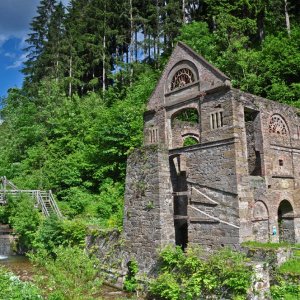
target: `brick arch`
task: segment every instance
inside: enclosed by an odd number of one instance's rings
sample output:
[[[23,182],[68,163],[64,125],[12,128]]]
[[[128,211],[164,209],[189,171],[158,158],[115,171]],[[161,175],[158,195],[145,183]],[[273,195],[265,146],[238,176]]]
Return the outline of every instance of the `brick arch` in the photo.
[[[198,105],[195,105],[192,104],[185,106],[178,109],[174,111],[173,112],[170,117],[171,119],[171,120],[185,111],[191,110],[195,110],[197,112],[198,118],[198,123],[199,121],[199,114]]]
[[[255,202],[253,209],[252,224],[252,229],[255,241],[263,242],[267,242],[269,239],[269,211],[267,205],[262,201],[260,200]]]
[[[199,134],[196,132],[190,132],[182,134],[182,146],[192,146],[190,145],[186,145],[185,142],[186,144],[186,139],[191,138],[192,138],[193,142],[193,146],[194,144],[198,144],[200,140]]]
[[[295,241],[295,229],[294,218],[295,212],[294,214],[294,209],[291,202],[289,200],[285,199],[280,202],[280,203],[278,207],[278,221],[279,237],[279,241],[281,242],[285,242],[294,243]]]
[[[257,202],[256,200],[253,210],[253,219],[258,219],[256,220],[264,219],[268,219],[269,217],[269,212],[267,206],[262,200],[258,200]]]
[[[172,88],[172,81],[177,72],[178,72],[181,70],[185,69],[189,71],[193,78],[192,81],[187,83],[186,85],[188,85],[194,82],[200,81],[199,80],[199,73],[197,68],[195,64],[192,62],[188,60],[182,60],[173,66],[173,67],[168,74],[165,86],[165,93],[172,92],[173,90],[177,90],[183,87],[184,86],[180,87]]]

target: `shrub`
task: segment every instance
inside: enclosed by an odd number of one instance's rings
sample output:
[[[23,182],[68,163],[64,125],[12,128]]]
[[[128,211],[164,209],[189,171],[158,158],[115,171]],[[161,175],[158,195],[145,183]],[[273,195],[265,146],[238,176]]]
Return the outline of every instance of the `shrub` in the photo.
[[[60,219],[53,215],[43,221],[37,232],[34,245],[36,249],[43,248],[48,252],[54,254],[54,249],[60,245],[65,246],[73,246],[77,245],[83,247],[85,242],[86,224],[82,220],[78,219],[70,220]]]
[[[189,248],[186,254],[182,251],[180,247],[168,247],[160,253],[160,265],[157,278],[152,280],[150,284],[150,293],[163,299],[170,300],[191,300],[201,298],[206,299],[213,296],[217,298],[236,299],[245,299],[250,286],[253,273],[247,264],[245,256],[239,253],[226,249],[217,252],[205,260],[201,258],[201,250],[198,248]]]
[[[20,197],[13,199],[12,198],[8,200],[8,205],[7,209],[8,213],[8,221],[18,235],[18,249],[25,252],[33,248],[33,243],[35,234],[42,219],[37,209],[34,208],[34,200],[30,198],[26,195],[21,195]]]
[[[19,278],[12,274],[13,273],[8,272],[2,268],[0,268],[0,299],[13,300],[25,299],[28,300],[38,300],[43,299],[37,287],[30,283],[22,282]]]
[[[88,257],[84,250],[78,247],[58,247],[53,250],[55,254],[55,259],[51,256],[43,249],[40,250],[36,253],[29,256],[37,268],[37,271],[39,275],[36,280],[38,285],[49,294],[49,299],[80,300],[91,299],[93,294],[97,292],[101,284],[101,281],[98,276],[98,263],[97,259]]]
[[[136,276],[138,272],[138,265],[136,261],[134,260],[128,262],[128,272],[125,278],[124,285],[124,289],[129,292],[133,292],[137,290],[138,285],[137,281]]]

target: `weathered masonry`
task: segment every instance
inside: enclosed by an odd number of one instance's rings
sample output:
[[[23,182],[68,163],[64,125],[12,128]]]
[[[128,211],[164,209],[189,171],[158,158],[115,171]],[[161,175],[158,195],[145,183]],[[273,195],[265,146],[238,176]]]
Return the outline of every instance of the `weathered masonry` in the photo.
[[[133,153],[128,160],[126,183],[124,229],[127,249],[138,261],[142,269],[150,270],[156,256],[156,249],[170,243],[180,245],[184,248],[189,243],[197,243],[207,249],[225,246],[238,248],[241,242],[249,240],[279,242],[277,241],[300,242],[300,120],[294,108],[240,91],[231,87],[229,78],[184,44],[178,43],[149,101],[144,118],[144,146]]]

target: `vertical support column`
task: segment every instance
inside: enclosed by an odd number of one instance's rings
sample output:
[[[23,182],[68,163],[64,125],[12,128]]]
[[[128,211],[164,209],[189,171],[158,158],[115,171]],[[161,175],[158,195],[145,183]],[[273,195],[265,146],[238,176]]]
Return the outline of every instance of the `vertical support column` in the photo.
[[[154,267],[157,257],[157,250],[165,245],[175,243],[175,236],[173,220],[173,202],[171,186],[168,151],[160,149],[154,145],[135,150],[128,159],[127,165],[124,214],[124,232],[126,244],[126,250],[128,254],[128,261],[134,258],[138,263],[140,271],[148,273]]]

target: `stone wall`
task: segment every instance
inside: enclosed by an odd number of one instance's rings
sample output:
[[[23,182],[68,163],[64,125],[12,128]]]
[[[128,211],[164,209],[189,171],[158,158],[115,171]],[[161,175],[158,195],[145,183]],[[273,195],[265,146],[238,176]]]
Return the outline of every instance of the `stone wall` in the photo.
[[[168,151],[155,146],[148,146],[134,151],[128,159],[127,166],[126,186],[125,195],[124,228],[125,245],[127,253],[131,253],[129,259],[134,259],[138,262],[140,269],[146,272],[150,272],[156,261],[158,249],[168,244],[175,244],[175,239],[173,213],[173,201],[171,191],[170,173],[168,159]]]
[[[15,238],[14,236],[5,234],[6,235],[0,235],[0,255],[8,256],[16,254],[13,249],[14,247],[15,242]]]
[[[85,240],[86,244],[86,248],[87,252],[94,255],[99,259],[100,263],[100,271],[104,276],[107,281],[121,288],[123,287],[123,283],[128,270],[126,263],[128,259],[128,253],[126,253],[124,245],[124,238],[123,233],[118,230],[102,231],[96,228],[90,228]]]
[[[237,182],[235,168],[235,144],[233,139],[227,141],[202,144],[170,151],[171,155],[175,153],[181,157],[185,162],[184,174],[186,177],[186,186],[181,185],[182,181],[175,178],[179,178],[175,167],[171,167],[171,173],[173,189],[177,194],[174,198],[174,204],[186,197],[182,192],[187,191],[189,196],[187,212],[188,220],[187,228],[188,242],[199,244],[207,248],[214,248],[224,246],[228,246],[237,247],[239,243],[239,221],[238,200],[236,191],[237,187]],[[173,162],[171,159],[171,166]],[[182,171],[180,176],[182,177]]]

